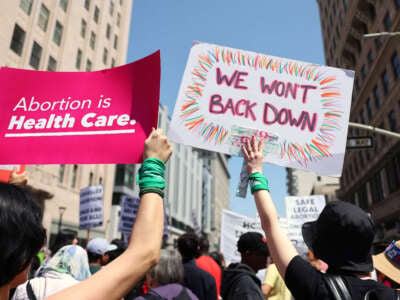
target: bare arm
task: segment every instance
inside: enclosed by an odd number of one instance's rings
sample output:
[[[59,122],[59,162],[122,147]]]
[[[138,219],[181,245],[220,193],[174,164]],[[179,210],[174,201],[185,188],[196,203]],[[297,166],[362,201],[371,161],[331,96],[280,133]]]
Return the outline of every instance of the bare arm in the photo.
[[[261,286],[262,292],[264,295],[264,296],[268,298],[268,296],[272,289],[272,287],[267,284],[264,284]]]
[[[94,299],[98,300],[107,299],[121,299],[145,274],[158,261],[161,245],[163,225],[163,199],[156,193],[147,193],[142,196],[137,217],[128,247],[123,254],[86,280],[74,286],[60,292],[47,299]],[[160,129],[153,131],[145,143],[144,158],[158,158],[166,162],[172,152],[172,148]]]
[[[262,227],[266,235],[270,252],[273,260],[276,265],[281,276],[285,278],[286,269],[290,261],[298,254],[297,251],[287,236],[280,227],[278,221],[278,215],[270,194],[268,190],[260,190],[253,193],[260,218]],[[254,137],[243,148],[244,157],[247,163],[247,168],[250,174],[257,172],[262,173],[263,152],[263,142],[261,139],[258,143]]]

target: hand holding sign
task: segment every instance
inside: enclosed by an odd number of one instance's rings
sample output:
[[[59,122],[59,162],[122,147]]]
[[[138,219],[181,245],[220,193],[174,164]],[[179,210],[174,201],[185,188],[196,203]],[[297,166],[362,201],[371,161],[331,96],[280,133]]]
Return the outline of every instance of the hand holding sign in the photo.
[[[143,159],[152,158],[158,158],[164,162],[168,162],[167,161],[172,153],[173,149],[169,142],[167,138],[163,133],[162,129],[155,129],[153,128],[151,133],[145,142],[144,148]]]
[[[258,172],[262,173],[263,153],[264,143],[263,139],[255,140],[257,139],[253,136],[252,138],[247,140],[246,144],[242,146],[244,157],[247,163],[247,171],[251,174]]]

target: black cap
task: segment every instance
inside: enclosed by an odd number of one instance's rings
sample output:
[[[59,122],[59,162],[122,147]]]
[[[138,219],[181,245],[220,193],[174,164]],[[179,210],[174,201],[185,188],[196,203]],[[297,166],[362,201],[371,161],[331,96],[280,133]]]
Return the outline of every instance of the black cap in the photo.
[[[267,245],[266,240],[263,235],[257,232],[247,232],[243,234],[242,234],[239,239],[237,243],[238,252],[243,253],[247,251],[260,252],[267,253],[265,254],[269,255],[269,251]]]
[[[354,272],[370,272],[373,268],[371,253],[371,249],[375,231],[374,225],[370,217],[362,210],[358,207],[347,202],[339,201],[334,201],[327,204],[316,221],[303,224],[302,228],[302,232],[305,243],[314,253],[316,257],[326,262],[331,270],[347,271]]]

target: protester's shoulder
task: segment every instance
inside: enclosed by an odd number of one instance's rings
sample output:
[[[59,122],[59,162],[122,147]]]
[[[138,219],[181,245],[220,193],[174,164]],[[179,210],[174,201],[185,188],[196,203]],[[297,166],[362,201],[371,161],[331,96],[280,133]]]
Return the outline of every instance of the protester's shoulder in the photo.
[[[284,278],[285,283],[291,292],[295,299],[326,299],[328,296],[328,292],[326,288],[325,283],[323,278],[324,274],[320,272],[313,267],[305,260],[299,256],[295,256],[288,264]]]

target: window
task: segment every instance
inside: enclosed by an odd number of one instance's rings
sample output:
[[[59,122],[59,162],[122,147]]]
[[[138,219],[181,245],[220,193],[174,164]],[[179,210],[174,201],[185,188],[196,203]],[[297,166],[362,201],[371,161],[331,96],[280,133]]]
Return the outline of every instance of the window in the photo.
[[[103,53],[103,62],[106,66],[108,59],[108,51],[105,47]]]
[[[109,12],[111,16],[113,15],[114,11],[114,4],[112,0],[110,3],[110,5]]]
[[[48,64],[47,71],[56,71],[57,66],[57,62],[51,55],[49,58]]]
[[[73,187],[73,189],[76,185],[76,181],[77,175],[78,165],[74,165],[73,167],[72,174],[71,187]]]
[[[99,177],[99,183],[97,184],[102,185],[103,181],[103,178],[101,177]]]
[[[59,178],[59,183],[62,183],[64,179],[65,169],[65,165],[63,164],[59,166],[59,175],[58,180]]]
[[[366,185],[364,185],[357,191],[356,196],[357,200],[358,198],[358,203],[360,208],[366,211],[367,209],[368,211],[368,198],[367,194]]]
[[[111,32],[111,28],[110,24],[107,24],[106,34],[106,38],[109,39],[110,39]]]
[[[41,7],[38,22],[38,26],[45,32],[46,32],[48,24],[50,12],[48,8],[43,4],[41,4]]]
[[[376,50],[379,50],[382,44],[381,39],[379,38],[375,38],[374,40],[375,42]]]
[[[378,86],[375,86],[374,89],[374,91],[375,105],[376,108],[379,109],[381,102],[381,100]]]
[[[381,77],[384,89],[385,94],[387,94],[388,93],[390,89],[388,75],[386,70],[382,73]]]
[[[99,20],[99,9],[96,5],[94,13],[94,20],[97,24]]]
[[[372,120],[373,116],[373,113],[372,102],[370,98],[368,98],[367,103],[367,111],[369,120]]]
[[[123,0],[121,0],[119,1],[121,6],[123,5]]]
[[[373,58],[372,51],[370,50],[367,55],[368,61],[371,65],[373,62]]]
[[[85,0],[84,6],[86,10],[89,10],[90,8],[90,0]]]
[[[90,172],[89,177],[89,186],[92,186],[93,184],[93,172]]]
[[[359,157],[360,167],[363,168],[364,166],[364,161],[362,151],[359,151]]]
[[[83,18],[81,21],[81,37],[84,38],[85,38],[86,34],[87,23]]]
[[[115,66],[115,60],[116,59],[112,58],[111,63],[111,67],[114,68]]]
[[[25,11],[27,15],[30,15],[32,7],[33,0],[20,0],[20,8],[24,11]]]
[[[41,57],[42,52],[42,48],[38,43],[34,42],[32,48],[32,50],[30,58],[30,64],[34,69],[38,70],[39,68]]]
[[[114,37],[114,49],[117,49],[118,47],[118,37],[116,34]]]
[[[78,49],[77,51],[76,64],[77,65],[75,65],[78,70],[80,69],[81,65],[82,56],[82,52],[81,49]]]
[[[398,56],[396,52],[392,55],[391,61],[393,72],[394,73],[396,80],[400,75],[400,65]]]
[[[117,15],[117,24],[118,28],[120,26],[120,22],[121,16],[119,12]]]
[[[24,30],[17,24],[15,24],[15,25],[12,38],[10,47],[16,54],[21,55],[22,53],[24,42],[26,34]]]
[[[62,44],[61,43],[63,31],[63,27],[59,21],[56,21],[56,24],[53,36],[53,41],[58,45]]]
[[[372,202],[375,203],[377,203],[383,200],[384,198],[384,196],[382,186],[381,174],[379,170],[373,177],[370,184],[372,198]]]
[[[65,13],[67,10],[68,4],[68,0],[60,0],[60,6]]]
[[[96,35],[92,30],[90,40],[90,46],[93,50],[95,47],[96,39]]]
[[[391,110],[388,115],[389,122],[390,128],[390,129],[392,132],[396,132],[397,126],[396,122],[395,113],[393,110]]]
[[[348,0],[343,0],[343,5],[345,12],[347,10],[348,4]]]
[[[92,70],[92,62],[88,59],[87,58],[86,67],[86,71],[88,72]]]
[[[363,124],[366,124],[366,117],[365,112],[362,108],[360,116],[361,120],[362,125]]]
[[[362,78],[365,79],[365,78],[367,74],[366,73],[366,69],[364,64],[361,69]]]
[[[388,184],[389,192],[392,193],[396,191],[400,188],[400,156],[399,154],[393,158],[385,167],[386,171],[386,179]]]
[[[387,14],[385,16],[384,21],[384,25],[385,31],[389,31],[391,26],[391,19],[388,11]]]

